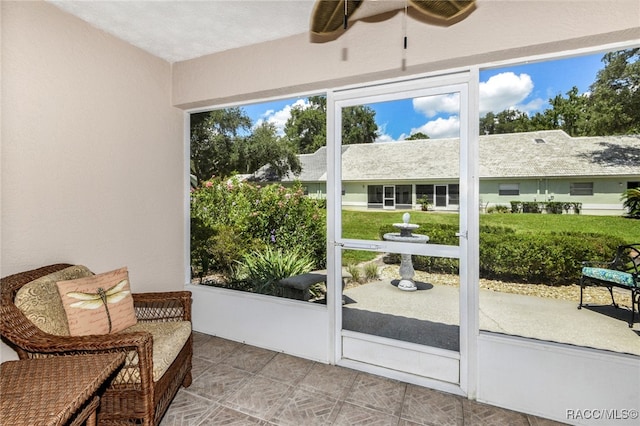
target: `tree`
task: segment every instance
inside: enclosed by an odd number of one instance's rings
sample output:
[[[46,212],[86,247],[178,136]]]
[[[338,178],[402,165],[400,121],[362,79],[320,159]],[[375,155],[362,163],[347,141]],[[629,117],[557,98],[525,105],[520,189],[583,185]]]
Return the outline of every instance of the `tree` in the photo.
[[[241,153],[239,164],[244,167],[243,173],[252,173],[264,166],[268,165],[271,172],[275,174],[278,178],[282,178],[290,171],[297,176],[301,171],[301,166],[300,161],[296,153],[296,148],[288,139],[277,136],[277,130],[274,124],[264,122],[254,129],[252,134],[247,138]]]
[[[530,130],[529,116],[525,112],[515,109],[507,109],[495,114],[492,112],[487,113],[485,116],[480,118],[479,135],[489,134],[501,134],[508,133],[525,132]]]
[[[243,143],[244,137],[241,132],[249,132],[251,125],[251,119],[239,108],[226,108],[212,111],[192,116],[191,129],[191,156],[194,172],[199,180],[206,180],[215,175],[228,176],[234,172],[238,163],[239,153],[239,146]]]
[[[412,134],[404,140],[417,140],[430,139],[430,137],[426,134],[422,132],[417,132]]]
[[[313,96],[308,98],[309,104],[308,108],[296,104],[291,110],[291,114],[285,125],[284,132],[288,140],[296,146],[299,153],[310,153],[314,152],[319,148],[326,145],[326,98],[322,96]]]
[[[549,101],[553,115],[552,125],[563,130],[568,134],[572,136],[584,136],[586,133],[586,128],[588,120],[588,97],[579,94],[577,86],[573,86],[566,94],[566,98],[560,95],[558,95]]]
[[[630,188],[625,191],[622,196],[623,203],[623,207],[626,208],[630,217],[636,218],[640,219],[640,188]]]
[[[290,171],[298,175],[301,170],[300,162],[296,155],[295,147],[287,140],[278,136],[274,124],[264,123],[252,130],[251,120],[242,108],[228,108],[192,115],[191,126],[191,150],[192,172],[200,181],[209,179],[213,176],[227,177],[235,173],[252,173],[266,165],[270,165],[272,171],[280,178]]]
[[[640,48],[634,48],[605,54],[602,59],[605,65],[598,73],[595,81],[590,87],[591,94],[589,98],[591,117],[589,124],[589,134],[595,135],[635,134],[640,133],[640,76]]]
[[[291,115],[285,126],[285,134],[288,140],[296,146],[299,153],[312,153],[326,145],[326,98],[322,96],[313,96],[308,98],[309,104],[305,106],[297,105],[291,109]],[[342,144],[373,143],[378,135],[378,128],[375,122],[375,111],[367,106],[356,106],[343,109],[342,120],[343,124],[342,139]]]
[[[526,113],[516,110],[506,110],[496,114],[490,112],[480,119],[480,134],[491,134],[561,129],[572,136],[593,136],[640,133],[640,51],[640,47],[605,54],[602,59],[606,66],[598,72],[595,82],[591,85],[589,94],[580,94],[575,86],[563,96],[559,94],[549,100],[549,108],[530,117]]]

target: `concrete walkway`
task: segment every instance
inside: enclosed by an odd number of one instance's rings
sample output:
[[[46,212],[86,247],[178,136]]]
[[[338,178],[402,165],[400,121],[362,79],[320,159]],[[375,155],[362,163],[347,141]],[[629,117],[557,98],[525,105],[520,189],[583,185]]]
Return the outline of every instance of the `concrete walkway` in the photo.
[[[633,328],[628,328],[629,310],[606,306],[577,308],[578,302],[480,290],[480,329],[488,331],[631,354],[640,356],[640,323],[637,318]],[[457,351],[459,350],[459,292],[457,287],[417,282],[418,290],[413,292],[401,291],[396,286],[398,281],[382,280],[344,290],[346,302],[343,309],[343,328],[350,330]]]

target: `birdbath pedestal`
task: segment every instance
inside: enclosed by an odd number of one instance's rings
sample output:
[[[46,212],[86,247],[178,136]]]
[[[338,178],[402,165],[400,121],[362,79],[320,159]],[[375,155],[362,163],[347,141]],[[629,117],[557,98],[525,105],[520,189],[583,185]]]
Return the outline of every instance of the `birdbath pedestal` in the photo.
[[[399,229],[400,233],[388,233],[384,234],[383,239],[389,241],[416,243],[426,243],[429,241],[429,237],[425,235],[413,235],[412,231],[420,227],[419,225],[409,223],[410,217],[409,213],[405,213],[403,216],[403,223],[394,223],[393,226]],[[415,275],[415,271],[413,267],[412,258],[411,254],[405,253],[401,253],[401,264],[399,270],[401,278],[398,285],[398,289],[405,291],[414,291],[418,289],[413,280]]]

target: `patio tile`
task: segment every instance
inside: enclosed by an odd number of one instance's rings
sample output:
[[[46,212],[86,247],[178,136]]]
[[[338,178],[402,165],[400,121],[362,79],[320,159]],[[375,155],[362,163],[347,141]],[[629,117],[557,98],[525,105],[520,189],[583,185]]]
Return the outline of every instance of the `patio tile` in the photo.
[[[203,426],[236,425],[240,426],[247,425],[268,425],[268,423],[264,421],[225,407],[218,407],[203,418],[197,426]]]
[[[405,395],[401,416],[402,419],[421,425],[463,425],[463,409],[462,398],[454,395],[414,385],[408,384]]]
[[[337,366],[324,364],[194,332],[193,383],[188,389],[180,389],[161,422],[161,426],[210,425],[269,425],[292,426],[341,425],[392,425],[405,426],[444,425],[554,426],[564,424],[555,421],[483,404],[454,395]]]
[[[254,376],[243,384],[236,392],[226,397],[221,403],[227,407],[264,420],[270,418],[279,407],[284,404],[292,392],[292,388],[288,385],[260,376]]]
[[[212,402],[189,392],[183,388],[179,390],[163,418],[159,426],[178,426],[197,425],[201,420],[212,408]]]
[[[356,371],[342,367],[331,365],[316,363],[300,383],[300,387],[310,390],[323,393],[338,399],[343,399],[351,387],[357,375]]]
[[[236,368],[255,373],[264,367],[276,354],[276,352],[261,348],[247,345],[239,345],[230,355],[225,361],[225,363]]]
[[[214,363],[203,358],[198,357],[193,355],[192,362],[192,377],[194,380],[199,377],[202,373],[215,364]]]
[[[201,358],[214,363],[218,363],[224,361],[235,351],[239,348],[242,344],[214,336],[210,336],[206,339],[202,338],[195,339],[195,333],[194,336],[194,357]]]
[[[257,374],[291,385],[295,385],[306,376],[315,363],[312,361],[282,353],[278,353],[275,357],[268,362]]]
[[[278,409],[270,420],[271,423],[284,426],[296,426],[303,425],[307,426],[326,425],[332,424],[339,411],[341,404],[338,400],[321,393],[306,390],[298,388]]]
[[[212,401],[218,401],[239,389],[252,375],[245,371],[228,366],[224,364],[217,364],[204,371],[201,375],[196,378],[188,389],[189,392],[195,394]]]
[[[567,425],[567,423],[558,422],[553,420],[539,417],[530,415],[527,415],[527,417],[531,426],[556,426]]]
[[[388,414],[375,410],[355,405],[348,403],[344,403],[333,425],[356,426],[356,425],[369,426],[396,426],[400,420],[399,417]]]
[[[396,416],[400,416],[406,385],[398,381],[367,374],[359,374],[356,379],[354,384],[344,401],[359,406],[372,409]]]
[[[504,425],[517,426],[529,426],[529,422],[526,415],[521,413],[493,406],[464,399],[462,403],[463,407],[464,425],[500,426]]]

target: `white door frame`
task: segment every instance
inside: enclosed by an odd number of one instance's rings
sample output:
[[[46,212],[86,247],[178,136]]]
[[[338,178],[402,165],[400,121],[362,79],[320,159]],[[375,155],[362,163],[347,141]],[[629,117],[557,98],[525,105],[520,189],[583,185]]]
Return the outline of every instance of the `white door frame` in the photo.
[[[395,185],[383,185],[383,209],[390,210],[395,210],[396,201],[395,200]],[[386,196],[386,192],[387,188],[392,188],[392,197],[388,197]],[[392,201],[392,205],[388,206],[387,204],[387,200],[391,200]]]
[[[434,207],[442,207],[446,208],[448,205],[448,185],[446,184],[435,184],[434,187]],[[444,205],[438,205],[438,188],[444,188],[445,194]]]
[[[332,296],[328,302],[328,307],[334,332],[332,339],[334,362],[341,365],[372,372],[390,377],[472,397],[476,395],[476,372],[478,324],[478,268],[477,263],[478,241],[478,187],[477,168],[478,118],[477,109],[470,106],[478,104],[478,69],[472,71],[348,89],[331,91],[327,95],[327,168],[328,250],[327,256],[328,272],[333,278]],[[335,284],[341,282],[341,257],[343,247],[362,250],[404,252],[411,244],[382,241],[350,240],[342,238],[341,209],[341,148],[337,144],[341,137],[341,108],[386,100],[457,92],[460,96],[460,140],[468,142],[460,146],[460,244],[456,246],[420,245],[410,248],[408,252],[422,255],[460,258],[460,352],[445,354],[436,348],[425,352],[419,351],[427,362],[442,362],[447,370],[455,367],[458,378],[454,380],[418,376],[412,372],[399,372],[383,362],[376,366],[351,361],[343,358],[343,343],[341,289]],[[419,349],[380,339],[367,339],[366,343],[360,350],[381,350],[391,343],[389,358],[402,358],[405,350]],[[350,344],[362,337],[351,335]]]

